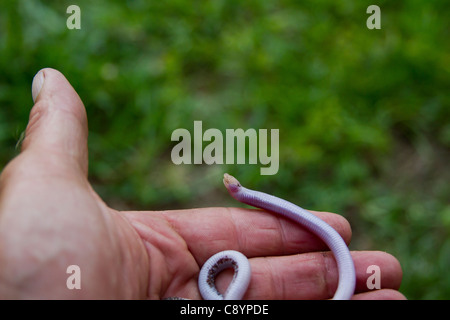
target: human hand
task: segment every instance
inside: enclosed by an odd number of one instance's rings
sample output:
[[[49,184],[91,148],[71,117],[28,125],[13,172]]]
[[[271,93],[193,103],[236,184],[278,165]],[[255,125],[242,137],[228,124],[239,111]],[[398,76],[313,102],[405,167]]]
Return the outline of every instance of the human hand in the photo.
[[[33,95],[35,99],[20,154],[6,166],[0,176],[0,298],[48,298],[65,299],[146,298],[157,299],[176,296],[194,299],[200,298],[197,286],[197,278],[200,267],[214,253],[227,249],[239,250],[249,257],[253,272],[249,288],[244,298],[253,299],[326,299],[332,297],[337,286],[337,268],[332,255],[319,239],[292,222],[260,210],[232,208],[212,208],[166,211],[118,211],[108,207],[93,190],[87,179],[88,158],[87,143],[87,121],[84,107],[79,97],[61,73],[52,69],[42,69],[33,80]],[[403,275],[398,261],[390,255],[382,252],[353,252],[357,277],[356,298],[371,299],[388,299],[405,298],[397,291]],[[343,217],[330,213],[314,212],[336,229],[348,243],[351,236],[350,226]],[[368,265],[378,265],[381,270],[381,290],[369,291],[366,285]],[[67,289],[66,281],[69,276],[66,272],[69,265],[79,265],[81,272],[81,289]],[[217,278],[218,288],[224,287],[230,275],[225,272]]]

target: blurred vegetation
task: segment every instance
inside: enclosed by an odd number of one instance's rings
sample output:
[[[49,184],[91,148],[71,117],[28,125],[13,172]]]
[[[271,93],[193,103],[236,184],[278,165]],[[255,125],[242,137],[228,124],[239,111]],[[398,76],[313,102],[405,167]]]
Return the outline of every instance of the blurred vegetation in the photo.
[[[32,104],[30,88],[33,75],[42,67],[53,67],[63,72],[85,102],[89,120],[90,179],[98,193],[114,208],[166,209],[214,206],[239,206],[227,194],[221,182],[223,172],[230,172],[250,187],[281,196],[307,208],[341,213],[351,222],[354,234],[351,248],[357,250],[382,250],[394,254],[402,264],[404,275],[401,291],[411,299],[450,299],[450,206],[449,202],[450,80],[449,2],[445,0],[376,1],[331,0],[297,1],[218,0],[195,2],[178,0],[158,1],[72,1],[2,0],[0,14],[0,169],[18,152],[15,146],[26,125]],[[177,128],[193,129],[193,120],[202,120],[204,128],[280,129],[280,170],[275,176],[260,176],[260,165],[174,165],[169,157],[172,148],[171,133]],[[381,6],[382,30],[368,30],[366,8],[372,4]],[[66,8],[73,3],[81,7],[81,30],[68,30]]]

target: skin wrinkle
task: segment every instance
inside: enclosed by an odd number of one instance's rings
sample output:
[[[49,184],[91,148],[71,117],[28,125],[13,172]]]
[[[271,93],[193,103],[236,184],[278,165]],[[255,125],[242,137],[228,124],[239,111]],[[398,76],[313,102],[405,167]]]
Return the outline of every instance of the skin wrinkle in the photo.
[[[149,241],[148,241],[146,236],[149,229],[151,230],[149,226],[135,219],[129,221],[133,227],[139,235],[144,244],[146,255],[147,253],[147,259],[149,267],[148,269],[151,270],[154,264],[159,265],[156,261],[158,256],[163,254],[158,250],[155,251],[153,244]],[[162,277],[156,277],[152,276],[152,273],[148,272],[148,287],[147,294],[150,299],[157,299],[156,293],[162,291],[162,284],[163,282]]]
[[[34,128],[39,122],[41,118],[45,112],[45,108],[38,108],[39,103],[31,110],[30,116],[28,124],[26,128],[26,135],[30,135],[33,132]]]
[[[221,239],[216,238],[212,241],[215,243],[220,243],[216,246],[219,248],[228,248],[233,247],[242,248],[244,244],[242,242],[243,238],[240,236],[247,231],[242,230],[242,225],[237,224],[233,213],[230,208],[224,208],[223,212],[220,216],[228,221],[227,226],[222,226],[223,229],[228,236]],[[232,276],[233,272],[229,272],[229,270],[225,270],[219,274],[217,278],[217,287],[221,290],[225,291]],[[170,225],[173,230],[177,229],[175,225],[170,221],[174,221],[170,217],[170,215],[165,215]],[[232,247],[229,243],[231,237],[238,241]],[[197,260],[198,269],[199,271],[203,263]],[[191,248],[188,249],[192,253]],[[221,249],[217,250],[221,252]],[[194,275],[196,278],[197,274]],[[188,279],[185,280],[188,281]]]
[[[180,258],[176,253],[179,249],[184,247],[188,250],[187,245],[183,238],[179,237],[177,232],[173,230],[173,225],[166,216],[162,215],[162,219],[158,219],[158,224],[150,226],[135,219],[133,219],[132,225],[134,226],[144,242],[148,256],[150,266],[163,265],[167,265],[167,271],[163,276],[158,279],[152,278],[149,274],[149,288],[153,291],[148,294],[153,297],[153,292],[159,292],[159,296],[164,296],[167,291],[179,291],[179,286],[184,283],[188,283],[192,277],[198,273],[198,269],[193,270],[187,274],[185,268],[189,261],[176,263],[172,262]],[[166,229],[170,230],[163,233],[155,231],[165,229],[159,226],[164,224]],[[177,278],[177,283],[172,283],[167,279],[173,279]],[[186,259],[190,260],[193,256],[186,256]],[[157,284],[156,290],[154,288],[155,281]],[[157,268],[151,267],[148,270]],[[152,214],[153,217],[158,215]],[[162,285],[167,283],[167,286]],[[159,236],[154,237],[155,234]]]
[[[252,272],[252,279],[246,298],[251,299],[260,299],[259,294],[263,294],[265,299],[304,299],[307,297],[317,299],[321,299],[332,298],[334,291],[332,289],[337,281],[327,282],[332,280],[329,275],[336,271],[331,267],[323,268],[324,259],[332,258],[326,253],[316,252],[318,253],[307,253],[281,257],[284,260],[292,262],[287,270],[279,269],[281,266],[275,257],[264,257],[251,259],[252,264],[259,266]],[[287,272],[296,280],[288,283],[282,280]],[[277,291],[277,296],[267,296],[268,293],[273,293]],[[251,283],[258,283],[258,286]],[[261,283],[265,284],[262,287]]]
[[[24,140],[23,147],[26,149],[29,143],[28,139],[33,139],[35,133],[39,132],[35,130],[46,130],[49,132],[49,136],[46,147],[51,149],[53,151],[62,150],[62,152],[74,157],[77,158],[84,156],[86,153],[87,145],[83,144],[81,145],[77,143],[77,139],[70,138],[64,140],[65,144],[63,145],[53,146],[57,143],[60,143],[57,136],[55,136],[53,132],[51,127],[47,127],[37,126],[38,122],[42,121],[51,122],[61,122],[60,119],[64,119],[64,122],[67,123],[66,130],[71,130],[74,128],[73,121],[68,118],[73,118],[79,122],[79,117],[72,112],[67,110],[61,109],[57,109],[51,113],[47,112],[41,115],[32,128],[30,128],[34,130],[26,130],[26,135]],[[87,138],[87,132],[83,131],[76,134]],[[50,119],[42,119],[47,116]],[[39,144],[40,148],[44,145]],[[67,114],[63,115],[57,113]]]
[[[274,288],[276,287],[274,277],[271,275],[276,275],[269,261],[265,256],[260,258],[255,258],[250,260],[252,267],[252,278],[248,289],[244,297],[246,299],[256,299],[256,300],[264,298],[270,300],[274,298],[271,294],[274,292],[279,292]],[[261,261],[259,268],[254,270],[253,266],[257,261]],[[270,293],[270,295],[266,294]]]
[[[296,275],[300,272],[295,271],[298,263],[304,266],[305,272],[295,277],[296,281],[295,281],[290,285],[295,287],[298,286],[299,288],[299,292],[302,292],[299,297],[303,299],[306,292],[310,291],[313,287],[315,295],[312,295],[312,298],[319,298],[323,296],[322,293],[325,286],[323,272],[316,267],[321,264],[320,263],[322,256],[316,253],[314,254],[307,253],[305,254],[296,255],[296,264],[291,265]],[[292,296],[292,292],[288,292],[286,296]]]
[[[305,248],[311,247],[311,243],[307,243],[312,241],[316,250],[321,248],[323,246],[323,242],[316,236],[302,226],[284,217],[278,217],[277,221],[279,225],[280,233],[282,255],[288,255],[298,253],[308,252],[310,250]],[[289,240],[288,234],[295,234],[294,238]]]
[[[272,233],[271,238],[274,233],[277,239],[272,242],[277,251],[281,251],[280,255],[285,255],[287,251],[286,249],[286,245],[289,244],[288,237],[285,235],[287,234],[285,220],[283,219],[277,219],[276,222],[277,226],[273,226],[269,228],[260,228],[261,231],[265,231],[267,230]],[[249,209],[256,214],[255,219],[264,214],[274,215],[273,214],[264,210],[258,209]],[[259,256],[259,253],[256,253],[248,257]],[[241,241],[239,241],[239,249],[241,246]],[[236,225],[235,219],[233,219],[233,223]],[[239,240],[243,237],[238,237],[238,241]],[[238,229],[237,225],[234,229]],[[242,235],[239,232],[238,235]],[[281,249],[279,248],[281,244]]]
[[[40,184],[46,181],[59,181],[64,184],[69,178],[72,182],[76,182],[79,187],[86,187],[89,183],[87,178],[81,175],[74,175],[72,171],[65,170],[68,167],[78,167],[77,162],[70,158],[65,161],[60,161],[58,157],[51,156],[49,157],[38,156],[34,157],[27,157],[27,152],[31,152],[31,149],[23,152],[18,156],[16,157],[15,161],[8,164],[3,171],[2,174],[8,177],[4,179],[14,179],[18,181],[24,180],[28,185],[28,181],[35,179],[37,184]],[[54,169],[53,175],[49,176],[46,174],[44,169],[49,166]],[[29,168],[33,166],[35,170],[29,170]],[[43,153],[39,150],[39,154]],[[37,167],[40,170],[36,170]]]
[[[305,248],[308,244],[308,240],[305,240],[304,234],[312,235],[311,233],[301,226],[284,217],[277,217],[275,221],[276,221],[276,226],[272,226],[268,228],[263,229],[272,231],[271,238],[274,235],[278,238],[272,242],[273,248],[274,246],[274,251],[281,252],[277,255],[285,255],[300,252],[306,251]],[[274,217],[274,214],[264,210],[258,209],[254,209],[261,212],[260,213],[268,214],[271,218]],[[317,243],[316,236],[313,241]],[[302,240],[295,240],[299,238]],[[291,234],[291,236],[287,235]]]
[[[149,272],[148,285],[148,290],[147,294],[150,300],[159,299],[159,298],[165,290],[164,285],[163,285],[166,281],[166,276],[155,277],[152,273]],[[155,248],[152,244],[144,240],[144,245],[148,254],[149,258],[149,270],[152,270],[156,266],[161,265],[161,257],[162,253]]]
[[[320,279],[320,286],[322,290],[321,298],[327,299],[331,299],[334,295],[338,284],[338,271],[337,266],[332,253],[330,252],[320,252],[319,254],[314,255],[315,260],[317,265],[322,267],[322,271],[317,273]]]
[[[192,282],[196,283],[194,286],[196,289],[196,293],[195,291],[196,298],[200,298],[197,288],[197,283],[196,279],[200,269],[201,268],[197,265],[188,272],[186,273],[185,265],[182,264],[178,267],[173,269],[170,275],[172,279],[176,279],[176,281],[168,282],[168,287],[167,285],[165,289],[160,295],[160,297],[169,296],[175,296],[175,293],[182,292],[186,291],[186,294],[181,295],[184,297],[191,297],[193,296],[191,292],[187,291],[188,285],[186,285]],[[193,259],[192,253],[187,259]],[[186,265],[190,265],[187,262]],[[174,292],[174,294],[170,293]]]
[[[243,248],[244,246],[242,244],[243,239],[240,232],[238,232],[239,227],[240,228],[236,222],[230,209],[231,208],[227,208],[226,213],[228,216],[232,226],[233,226],[233,230],[234,236],[237,240],[237,248]]]
[[[105,211],[104,215],[114,215],[123,222],[123,224],[113,225],[113,219],[108,219],[109,230],[111,230],[108,234],[110,244],[111,243],[115,243],[115,237],[112,230],[117,230],[120,241],[116,243],[116,247],[122,247],[123,250],[114,250],[120,254],[118,259],[123,265],[122,270],[135,270],[143,265],[148,265],[148,257],[144,257],[140,254],[145,248],[137,231],[133,228],[125,228],[130,225],[130,221],[122,213],[107,207],[102,200],[98,205],[102,211]],[[133,274],[129,274],[122,272],[119,276],[125,281],[118,281],[118,283],[128,283],[132,284],[135,283],[133,278],[139,274],[146,274],[138,270]],[[148,281],[139,281],[137,284],[137,288],[136,292],[148,292],[148,287],[142,288],[142,284],[148,284]],[[126,296],[133,297],[133,286],[126,287],[127,292]],[[136,243],[143,245],[136,247]],[[132,238],[127,235],[133,234]],[[137,259],[139,263],[135,263]],[[137,255],[140,258],[136,258]]]
[[[179,234],[180,234],[180,232],[177,227],[175,223],[174,225],[174,220],[172,219],[169,211],[162,211],[160,212],[159,212],[165,219],[167,221],[168,225],[174,233]],[[185,239],[182,238],[182,239],[184,243],[184,247],[187,248],[187,249],[192,256],[195,257],[195,255],[193,251],[192,253],[192,249],[185,240]],[[197,260],[196,260],[198,268],[199,268],[200,271],[201,266]]]
[[[333,261],[331,261],[330,257],[331,253],[329,252],[321,252],[321,260],[318,264],[323,266],[323,271],[319,273],[321,276],[323,280],[324,290],[325,288],[326,293],[329,298],[333,297],[335,290],[336,292],[337,283],[334,278],[334,276],[331,280],[331,275],[337,274],[337,267],[333,257]]]
[[[270,283],[269,289],[271,293],[276,292],[280,292],[280,295],[278,299],[285,299],[287,290],[287,288],[284,282],[280,280],[283,278],[283,272],[277,271],[277,267],[272,258],[270,257],[264,257],[265,269],[266,274],[264,275],[267,280],[264,281],[270,280],[269,281],[269,285]],[[276,297],[272,296],[270,297],[273,299]]]
[[[233,218],[232,220],[233,226],[237,235],[238,245],[238,251],[243,248],[254,247],[250,245],[254,240],[254,238],[250,238],[244,242],[245,239],[247,239],[246,234],[246,228],[244,228],[237,223],[235,222],[239,219]],[[242,209],[252,213],[251,214],[255,214],[254,218],[252,217],[248,220],[255,220],[263,216],[266,212],[262,210],[256,209]],[[255,251],[253,252],[245,254],[249,257],[253,257],[258,256],[261,254],[259,250],[255,250],[255,248],[251,248]],[[272,234],[274,232],[271,232],[277,229],[272,226],[268,228],[263,228],[259,227],[258,230],[263,231],[269,230]],[[275,245],[280,242],[276,240],[271,243]],[[227,212],[232,212],[232,208],[227,208]],[[279,233],[275,231],[275,234],[278,238]],[[266,250],[268,247],[259,249]],[[243,232],[238,232],[241,228]],[[241,213],[236,213],[234,214],[238,215]],[[263,233],[262,236],[266,236]],[[248,224],[249,226],[252,224]],[[273,235],[269,236],[272,237]],[[232,216],[232,214],[229,215]]]
[[[199,244],[203,243],[205,238],[208,239],[208,247],[215,247],[217,251],[216,252],[224,250],[223,248],[230,249],[230,239],[234,239],[232,237],[228,236],[230,232],[228,230],[235,227],[234,226],[230,216],[227,212],[230,208],[221,208],[220,213],[215,212],[210,214],[210,218],[214,218],[213,223],[209,224],[210,228],[205,228],[205,224],[201,228],[202,233],[198,235],[198,232],[192,232],[192,235],[199,238]],[[177,215],[184,215],[185,211],[180,212],[175,215],[169,211],[163,216],[168,220],[172,227],[178,234],[182,234],[185,232],[183,223],[177,219]],[[196,258],[197,264],[201,266],[212,254],[208,254],[200,245],[198,248],[189,247],[186,245],[189,251]],[[221,233],[217,233],[216,220],[219,220],[220,219]],[[195,238],[191,238],[191,242],[196,243]],[[226,223],[222,220],[226,217]],[[195,210],[197,213],[202,211]],[[201,213],[205,215],[209,213]]]
[[[235,238],[238,242],[237,247],[239,248],[243,245],[241,242],[240,232],[238,232],[238,224],[234,221],[234,216],[230,208],[224,208],[224,214],[220,217],[226,217],[230,223],[230,227],[234,230],[231,232],[223,232],[228,234],[233,233]],[[219,291],[222,289],[225,291],[231,278],[233,273],[226,269],[219,273],[216,280]],[[198,270],[192,274],[192,278],[186,278],[184,283],[195,282],[195,287],[197,287],[197,275],[203,264],[209,257],[209,254],[208,257],[201,259],[203,260],[196,259],[197,265]],[[216,238],[210,241],[216,243],[218,248],[230,248],[229,242],[231,237],[225,237],[222,239]],[[170,211],[165,211],[167,212],[163,212],[164,217],[166,218],[170,226],[175,232],[180,233],[174,221],[177,221],[171,217]],[[187,248],[193,257],[199,256],[194,250],[186,244]],[[197,289],[195,295],[200,298],[198,290]],[[228,227],[224,227],[223,229],[228,230]],[[169,293],[168,297],[169,296],[174,296]],[[170,292],[170,287],[167,291]],[[182,295],[185,296],[192,296],[190,295]],[[180,286],[184,284],[181,282]]]
[[[287,249],[288,244],[290,244],[290,241],[288,241],[289,237],[287,236],[288,232],[287,227],[289,223],[289,222],[282,218],[278,218],[274,221],[276,221],[276,226],[265,230],[269,230],[273,232],[277,238],[273,243],[275,248],[274,252],[275,250],[280,252],[280,255],[285,255],[286,253],[290,251]],[[272,218],[274,214],[264,210],[259,209],[255,209],[255,211],[259,211],[260,213],[269,214]],[[288,224],[285,223],[288,222]]]
[[[284,281],[279,281],[281,280],[277,279],[279,275],[277,271],[276,273],[274,269],[270,259],[265,259],[267,267],[269,271],[268,275],[272,275],[273,276],[268,278],[270,279],[270,284],[272,288],[271,292],[281,292],[281,297],[286,297],[286,288],[284,284]]]
[[[191,297],[191,299],[201,299],[197,286],[197,276],[199,269],[195,272],[188,276],[181,276],[181,270],[180,270],[173,275],[176,281],[171,282],[164,292],[161,293],[160,297],[164,298],[177,296],[184,297]],[[190,290],[189,288],[195,288],[194,290]]]
[[[48,112],[46,101],[39,100],[34,106],[33,106],[30,112],[29,120],[28,124],[26,128],[26,137],[28,137],[32,135],[34,131],[36,126],[41,120]],[[22,145],[25,143],[25,139],[23,144]]]
[[[54,170],[53,176],[58,176],[64,179],[68,179],[82,181],[88,184],[87,175],[87,165],[80,164],[78,159],[75,158],[60,150],[51,150],[51,153],[42,148],[36,149],[33,145],[23,150],[21,154],[14,161],[9,163],[13,166],[25,168],[21,170],[10,169],[16,174],[20,174],[20,172],[24,172],[27,175],[23,177],[26,178],[30,175],[38,177],[46,176],[45,169],[46,166],[51,166]],[[28,166],[41,166],[43,170],[28,170]],[[33,154],[33,157],[27,157],[24,155],[29,153]],[[67,170],[67,168],[71,168],[72,170]],[[64,162],[60,160],[64,158]],[[74,170],[75,167],[78,170]],[[10,165],[8,165],[5,169]]]
[[[284,255],[285,255],[287,251],[286,249],[287,243],[290,243],[287,240],[285,224],[284,223],[283,224],[281,219],[277,219],[278,228],[282,231],[279,233],[280,240],[279,240],[282,245],[282,247],[280,250],[283,256]],[[282,292],[284,292],[283,290]]]
[[[278,225],[281,231],[281,241],[283,251],[283,255],[295,253],[298,253],[328,249],[326,245],[320,238],[309,231],[304,227],[284,217],[277,217]],[[347,244],[352,235],[348,236],[344,230],[350,230],[350,227],[346,219],[337,215],[333,215],[333,218],[338,218],[328,222],[339,234],[344,235],[344,240]],[[309,211],[313,214],[321,218],[321,212]],[[294,239],[289,238],[286,234],[295,234]],[[296,238],[302,239],[297,241]],[[273,215],[275,213],[269,213]],[[277,228],[273,229],[277,231]]]
[[[290,233],[289,229],[305,230],[303,228],[293,223],[289,220],[283,217],[277,217],[275,220],[276,225],[272,225],[268,228],[260,228],[261,231],[270,231],[270,238],[277,237],[271,243],[274,249],[272,250],[275,251],[280,252],[279,255],[284,255],[289,254],[301,247],[302,241],[297,243],[296,241],[288,241],[289,237],[286,235]],[[266,217],[273,218],[274,214],[269,212],[265,210],[257,209],[247,209],[256,215],[255,218],[256,219],[262,216]],[[257,252],[250,256],[259,256],[261,253]],[[268,248],[262,248],[262,250],[266,250]],[[262,234],[262,238],[266,235]],[[300,243],[300,246],[296,245]]]

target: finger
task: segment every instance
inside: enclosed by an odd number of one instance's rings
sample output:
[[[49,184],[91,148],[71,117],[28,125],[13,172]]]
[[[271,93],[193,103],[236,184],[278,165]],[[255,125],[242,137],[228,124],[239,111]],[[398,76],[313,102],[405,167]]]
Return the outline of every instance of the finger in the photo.
[[[334,295],[338,282],[338,270],[333,255],[329,252],[316,252],[289,256],[258,258],[250,259],[252,271],[252,278],[245,299],[329,299]],[[380,266],[381,289],[391,289],[396,290],[401,284],[402,272],[399,262],[392,256],[383,252],[356,251],[351,253],[355,264],[357,280],[356,292],[370,292],[367,286],[367,279],[371,275],[366,272],[368,263]],[[217,279],[217,286],[222,290],[230,280],[230,275],[224,274]]]
[[[399,289],[403,275],[401,266],[398,260],[393,256],[388,253],[379,251],[359,251],[354,253],[355,264],[357,281],[355,291],[358,292],[365,292],[380,288],[395,289]]]
[[[61,164],[65,164],[69,162],[73,168],[79,169],[86,176],[88,164],[87,159],[87,119],[84,106],[78,95],[67,80],[59,71],[47,68],[39,71],[33,79],[32,90],[33,99],[35,103],[30,113],[29,121],[26,129],[25,138],[22,144],[22,152],[26,153],[30,152],[52,163],[46,168],[57,170]]]
[[[317,237],[298,224],[288,219],[275,214],[260,210],[236,208],[204,208],[200,209],[165,211],[160,213],[148,212],[133,212],[132,214],[143,223],[152,224],[153,214],[163,215],[168,221],[172,228],[176,230],[185,241],[200,266],[211,256],[220,251],[233,249],[241,252],[248,257],[275,255],[282,255],[313,251],[326,250],[327,246]],[[349,242],[351,237],[351,228],[346,219],[336,214],[321,212],[312,212],[329,224],[339,232],[345,241]]]
[[[373,291],[356,294],[352,297],[352,300],[405,300],[406,298],[403,294],[396,290],[390,289],[381,289],[379,290],[375,290]]]

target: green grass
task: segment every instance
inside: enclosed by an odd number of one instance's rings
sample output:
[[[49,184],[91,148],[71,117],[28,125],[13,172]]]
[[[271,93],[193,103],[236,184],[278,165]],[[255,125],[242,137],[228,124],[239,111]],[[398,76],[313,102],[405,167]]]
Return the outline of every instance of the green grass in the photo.
[[[382,16],[382,30],[367,30],[366,25],[368,1],[252,1],[218,0],[199,3],[179,0],[161,1],[92,1],[2,1],[0,15],[0,166],[5,165],[17,152],[15,146],[25,128],[32,103],[30,88],[33,75],[42,67],[58,68],[69,79],[84,101],[89,119],[90,180],[99,194],[114,208],[157,209],[239,205],[227,196],[221,182],[223,172],[233,173],[246,185],[282,196],[307,208],[342,213],[352,224],[354,234],[351,248],[357,250],[382,250],[394,254],[402,263],[404,278],[401,290],[409,299],[450,299],[450,203],[449,171],[450,121],[449,1],[378,1]],[[260,176],[260,165],[174,165],[171,160],[171,133],[178,128],[192,129],[194,120],[202,120],[204,129],[265,128],[280,129],[280,170],[275,176]],[[81,30],[67,30],[66,7],[75,3],[81,7]]]

